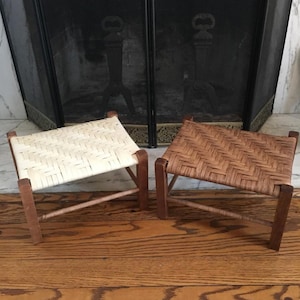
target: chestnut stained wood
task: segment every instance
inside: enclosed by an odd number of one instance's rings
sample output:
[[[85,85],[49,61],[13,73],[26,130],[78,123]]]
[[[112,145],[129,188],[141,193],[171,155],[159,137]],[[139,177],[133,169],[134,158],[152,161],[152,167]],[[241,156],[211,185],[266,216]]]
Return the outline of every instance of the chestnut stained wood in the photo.
[[[89,299],[93,299],[110,300],[114,299],[131,300],[154,300],[167,299],[178,300],[201,299],[213,300],[228,299],[258,300],[263,299],[299,299],[300,290],[298,286],[229,286],[200,286],[184,287],[180,286],[152,287],[131,287],[109,288],[102,287],[96,288],[57,289],[38,289],[6,290],[0,297],[0,299],[22,300],[33,299],[63,299],[61,300],[78,299],[82,300]]]
[[[265,226],[205,212],[170,203],[168,220],[157,219],[155,194],[151,191],[148,211],[140,211],[136,200],[131,196],[124,199],[105,203],[53,218],[41,224],[44,235],[44,243],[32,245],[19,194],[0,194],[0,219],[0,299],[103,299],[142,300],[237,299],[269,299],[300,300],[300,189],[294,193],[280,251],[276,252],[265,247],[270,233],[270,228]],[[260,217],[266,218],[274,213],[276,200],[271,197],[233,190],[216,190],[212,191],[174,191],[176,195],[220,208],[230,207],[234,210],[252,216],[259,211]],[[39,214],[98,197],[104,193],[59,193],[57,194],[36,194],[36,206]]]

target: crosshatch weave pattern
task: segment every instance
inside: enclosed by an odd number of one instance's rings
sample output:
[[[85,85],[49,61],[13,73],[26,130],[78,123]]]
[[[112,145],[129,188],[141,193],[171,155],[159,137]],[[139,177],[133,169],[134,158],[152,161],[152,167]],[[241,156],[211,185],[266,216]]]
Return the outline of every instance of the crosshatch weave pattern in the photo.
[[[284,137],[272,136],[260,133],[243,131],[234,129],[229,129],[218,126],[193,122],[186,120],[173,141],[162,157],[168,160],[167,169],[168,173],[189,177],[221,184],[237,188],[275,196],[279,196],[279,184],[290,184],[296,139],[289,137]]]
[[[18,136],[10,138],[18,170],[19,179],[26,178],[30,179],[33,190],[36,190],[75,180],[80,179],[129,166],[135,165],[139,162],[134,154],[139,148],[128,134],[116,116],[101,120],[93,121],[77,125],[33,134],[26,136]]]

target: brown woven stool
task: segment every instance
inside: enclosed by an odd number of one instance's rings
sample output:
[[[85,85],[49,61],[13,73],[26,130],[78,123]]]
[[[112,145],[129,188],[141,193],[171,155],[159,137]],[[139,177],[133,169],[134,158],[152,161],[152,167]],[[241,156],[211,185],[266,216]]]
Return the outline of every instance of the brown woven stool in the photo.
[[[279,250],[293,192],[291,181],[292,168],[299,132],[290,132],[288,137],[281,137],[233,129],[229,129],[218,126],[198,123],[186,119],[177,135],[162,157],[157,159],[155,163],[155,171],[158,208],[158,216],[163,219],[168,218],[168,202],[174,202],[211,212],[217,213],[235,218],[248,220],[272,227],[269,244],[270,249]],[[225,210],[218,209],[190,201],[179,199],[169,194],[178,176],[182,176],[211,182],[249,191],[270,195],[278,198],[275,216],[272,222],[235,213]],[[168,184],[168,174],[173,174],[172,180]]]
[[[18,184],[26,218],[34,245],[42,241],[42,235],[40,225],[40,221],[100,203],[133,194],[137,194],[140,209],[146,209],[148,201],[148,156],[146,151],[138,147],[128,134],[120,122],[115,112],[108,112],[108,118],[67,127],[41,132],[26,136],[16,136],[16,132],[9,132],[8,137],[18,176]],[[116,170],[126,168],[136,187],[130,187],[126,190],[114,192],[106,196],[61,209],[39,216],[35,206],[33,192],[69,182]],[[135,170],[130,169],[135,166]]]

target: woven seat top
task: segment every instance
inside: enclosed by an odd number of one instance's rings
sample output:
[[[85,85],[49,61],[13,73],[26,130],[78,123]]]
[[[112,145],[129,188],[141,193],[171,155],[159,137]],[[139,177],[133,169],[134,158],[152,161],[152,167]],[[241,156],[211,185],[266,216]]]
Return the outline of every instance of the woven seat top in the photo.
[[[178,175],[212,182],[237,188],[261,193],[269,195],[278,196],[281,184],[290,184],[291,180],[292,168],[296,143],[296,139],[291,137],[279,137],[260,133],[243,131],[236,129],[229,129],[218,126],[189,121],[185,121],[175,138],[162,157],[168,160],[167,168],[167,172]]]
[[[140,149],[128,134],[116,116],[114,117],[61,128],[25,136],[17,136],[11,138],[11,143],[17,167],[19,179],[26,178],[30,179],[33,190],[36,190],[80,179],[134,165],[138,164],[137,157],[133,154]]]

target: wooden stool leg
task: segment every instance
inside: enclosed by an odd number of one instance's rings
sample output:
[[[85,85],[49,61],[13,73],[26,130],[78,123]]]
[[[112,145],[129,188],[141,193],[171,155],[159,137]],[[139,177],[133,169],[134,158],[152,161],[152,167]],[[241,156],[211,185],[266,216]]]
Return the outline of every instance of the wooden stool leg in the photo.
[[[36,209],[32,192],[30,181],[29,179],[22,179],[18,181],[18,182],[20,193],[21,198],[23,205],[26,218],[33,243],[36,244],[40,243],[42,240],[42,236],[40,226]]]
[[[285,225],[287,218],[290,205],[293,193],[293,187],[289,185],[282,185],[278,199],[278,202],[276,210],[273,224],[272,229],[269,245],[269,248],[278,251],[280,247],[281,241],[283,234]]]
[[[155,168],[156,186],[157,208],[158,206],[158,217],[162,219],[166,219],[168,216],[167,196],[168,194],[168,184],[166,168],[168,161],[162,158],[158,158],[155,163]]]
[[[136,152],[137,160],[138,158],[137,173],[137,184],[139,189],[138,196],[139,206],[141,210],[144,210],[148,208],[148,155],[146,151],[144,150],[140,150]]]

